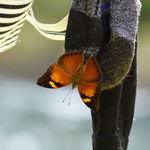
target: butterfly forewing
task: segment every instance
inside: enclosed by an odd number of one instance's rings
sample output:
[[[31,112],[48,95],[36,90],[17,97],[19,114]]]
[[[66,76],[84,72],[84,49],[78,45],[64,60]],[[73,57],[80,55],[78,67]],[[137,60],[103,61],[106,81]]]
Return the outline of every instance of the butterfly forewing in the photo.
[[[102,74],[99,66],[96,60],[92,55],[87,61],[85,65],[84,64],[83,73],[81,79],[81,80],[89,82],[93,82],[97,81],[95,82],[100,82],[102,77]]]
[[[59,58],[56,64],[52,64],[45,73],[45,74],[38,79],[37,84],[44,87],[51,88],[56,88],[63,87],[71,83],[72,83],[72,77],[76,72],[76,71],[83,63],[84,51],[79,51],[77,52],[70,52],[63,55]]]
[[[44,87],[51,88],[56,88],[63,87],[70,84],[71,82],[71,76],[67,73],[57,64],[52,64],[45,73],[45,74],[38,79],[37,84]]]
[[[62,67],[64,71],[72,75],[74,75],[79,67],[83,65],[84,53],[84,51],[77,51],[75,52],[69,52],[63,55],[58,59],[57,64],[61,66],[61,69]]]

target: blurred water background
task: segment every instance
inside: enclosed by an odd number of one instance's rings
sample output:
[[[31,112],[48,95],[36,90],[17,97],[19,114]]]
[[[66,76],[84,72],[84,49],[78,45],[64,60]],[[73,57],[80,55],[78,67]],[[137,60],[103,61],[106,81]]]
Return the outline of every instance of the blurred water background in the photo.
[[[71,150],[92,150],[92,139],[91,141],[92,129],[90,111],[82,102],[76,89],[74,90],[70,105],[68,106],[68,100],[64,103],[61,102],[71,87],[67,87],[60,90],[52,90],[40,87],[36,85],[36,81],[39,76],[43,74],[50,64],[56,61],[59,56],[63,53],[64,46],[64,42],[50,40],[43,37],[27,22],[26,22],[20,34],[20,36],[16,46],[9,50],[0,54],[0,150]],[[149,101],[150,94],[150,52],[149,48],[150,38],[150,1],[143,0],[143,7],[140,19],[139,32],[138,64],[138,86],[136,102],[135,115],[132,131],[130,137],[129,150],[135,150],[150,149],[150,99]],[[65,16],[68,12],[71,5],[71,0],[43,0],[45,1],[36,0],[33,7],[37,20],[44,23],[55,23]]]

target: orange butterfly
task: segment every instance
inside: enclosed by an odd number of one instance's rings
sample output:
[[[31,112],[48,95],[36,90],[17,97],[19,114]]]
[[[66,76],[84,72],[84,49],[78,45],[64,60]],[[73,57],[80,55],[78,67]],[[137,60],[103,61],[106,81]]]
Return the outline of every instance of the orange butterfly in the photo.
[[[72,89],[78,86],[78,90],[81,97],[84,103],[90,108],[97,111],[99,107],[100,86],[100,85],[102,74],[100,68],[96,60],[93,56],[90,57],[84,65],[83,66],[84,56],[84,51],[76,51],[74,52],[70,52],[66,53],[59,58],[57,62],[57,63],[51,65],[42,77],[39,78],[37,82],[38,85],[49,88],[56,88],[63,87],[72,83]]]

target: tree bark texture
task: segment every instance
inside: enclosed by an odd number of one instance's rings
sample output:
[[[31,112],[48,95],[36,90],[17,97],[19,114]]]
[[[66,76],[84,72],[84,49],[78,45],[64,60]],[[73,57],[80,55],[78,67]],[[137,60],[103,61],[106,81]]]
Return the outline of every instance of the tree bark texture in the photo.
[[[134,114],[134,110],[136,91],[136,81],[137,77],[136,72],[136,64],[137,38],[138,20],[140,9],[140,2],[137,0],[73,0],[72,6],[70,11],[68,24],[67,28],[65,46],[66,52],[72,51],[76,51],[85,50],[85,62],[93,54],[96,58],[102,71],[101,93],[100,100],[100,108],[98,112],[92,111],[93,131],[93,150],[126,150],[128,143],[128,138],[130,131]]]

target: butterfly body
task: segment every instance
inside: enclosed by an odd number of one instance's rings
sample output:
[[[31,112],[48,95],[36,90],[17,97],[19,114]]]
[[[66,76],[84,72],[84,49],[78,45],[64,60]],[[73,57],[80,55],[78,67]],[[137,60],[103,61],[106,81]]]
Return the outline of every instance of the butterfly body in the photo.
[[[78,86],[78,90],[81,97],[84,103],[89,107],[94,110],[98,110],[99,106],[100,86],[101,78],[102,74],[99,66],[96,60],[93,56],[90,57],[85,64],[83,64],[84,56],[84,51],[79,51],[75,52],[70,52],[63,55],[59,58],[56,64],[52,64],[48,69],[43,76],[38,79],[37,84],[44,87],[51,88],[56,88],[63,87],[72,83],[72,89],[73,89]]]
[[[83,66],[82,66],[76,71],[75,75],[72,76],[72,89],[76,87],[78,85],[79,85],[81,78],[81,77],[83,70]]]

